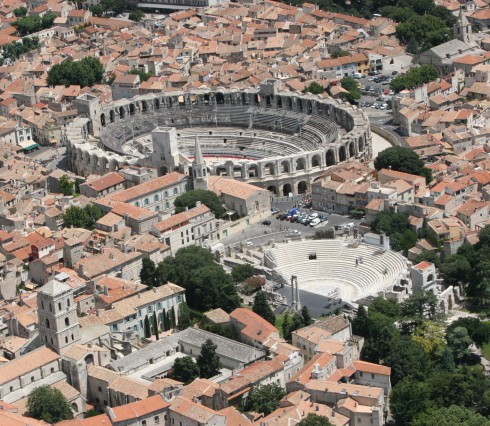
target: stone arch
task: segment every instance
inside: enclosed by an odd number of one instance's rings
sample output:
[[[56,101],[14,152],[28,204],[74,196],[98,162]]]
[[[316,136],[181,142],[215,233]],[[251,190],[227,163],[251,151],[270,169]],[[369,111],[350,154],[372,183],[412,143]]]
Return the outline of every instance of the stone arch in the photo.
[[[364,140],[362,136],[358,139],[358,152],[360,152],[364,151]]]
[[[355,151],[354,142],[350,142],[349,145],[349,158],[354,157],[355,155]]]
[[[242,93],[242,102],[244,105],[248,104],[248,97],[246,93]]]
[[[111,123],[114,123],[115,119],[115,114],[113,110],[110,110],[109,115],[109,119]]]
[[[297,103],[298,109],[299,111],[303,111],[303,100],[301,99],[297,99]]]
[[[293,108],[293,102],[291,97],[288,97],[288,108],[291,109]]]
[[[216,174],[219,176],[227,176],[228,173],[226,167],[222,166],[218,166],[216,170]]]
[[[270,186],[269,187],[268,185],[267,190],[270,192],[276,195],[277,195],[277,187],[273,185]]]
[[[210,101],[210,96],[207,92],[205,95],[204,93],[203,99],[203,103],[206,105],[208,105]]]
[[[301,170],[305,170],[306,166],[306,162],[304,158],[301,157],[296,160],[296,165],[295,170],[297,171]]]
[[[260,103],[260,98],[258,94],[254,94],[254,103],[257,107]]]
[[[267,107],[271,106],[272,102],[271,100],[271,96],[267,95],[265,96],[265,100],[266,106],[269,106]]]
[[[282,189],[283,195],[284,196],[290,196],[288,195],[292,192],[292,188],[291,185],[287,183],[288,184],[284,184]]]
[[[335,164],[335,155],[333,150],[331,149],[329,149],[326,154],[326,164],[327,166],[331,166]]]
[[[275,167],[273,163],[266,163],[264,167],[264,175],[267,176],[271,176],[275,175]]]
[[[307,114],[310,114],[310,116],[313,112],[313,108],[311,100],[308,100],[307,103]]]
[[[346,156],[346,150],[345,146],[341,146],[339,150],[339,161],[341,162],[346,161],[347,157]]]
[[[50,328],[50,324],[49,319],[46,319],[45,324],[46,324],[46,328]]]
[[[306,181],[300,181],[297,186],[298,191],[297,189],[298,194],[305,194],[308,190],[308,186]]]
[[[119,109],[119,115],[122,120],[125,116],[126,112],[123,106],[120,106]]]
[[[105,127],[106,125],[106,117],[104,113],[103,112],[100,116],[100,120],[101,126]]]
[[[234,165],[233,170],[233,177],[236,178],[243,178],[243,170],[241,166],[239,165]]]
[[[277,105],[276,103],[277,108],[282,108],[282,97],[278,96],[277,99]]]
[[[321,165],[321,160],[320,155],[316,154],[312,157],[311,163],[312,167],[320,167]]]
[[[130,104],[129,105],[129,113],[130,115],[134,115],[136,111],[135,105],[132,103]]]
[[[148,105],[147,101],[143,100],[141,104],[142,108],[142,112],[144,113],[148,111]]]
[[[65,318],[65,326],[69,326],[70,325],[69,318]]]
[[[159,176],[163,176],[167,174],[168,172],[168,168],[165,166],[161,166],[159,169]]]
[[[290,163],[287,161],[283,161],[281,164],[281,173],[289,173],[290,171]]]
[[[154,109],[160,109],[160,101],[157,97],[154,101]]]
[[[248,166],[248,176],[251,178],[259,177],[259,170],[257,164],[252,164]]]
[[[78,407],[76,403],[72,403],[71,406],[71,408],[74,413],[78,413]]]
[[[216,103],[220,105],[225,103],[225,101],[224,94],[220,92],[219,91],[216,95]]]

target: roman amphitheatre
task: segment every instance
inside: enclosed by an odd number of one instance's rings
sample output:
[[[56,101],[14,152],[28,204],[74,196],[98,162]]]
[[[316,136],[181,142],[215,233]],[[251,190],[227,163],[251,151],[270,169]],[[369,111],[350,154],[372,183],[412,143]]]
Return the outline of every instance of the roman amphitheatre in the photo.
[[[279,80],[267,80],[257,89],[234,90],[228,89],[181,91],[144,95],[103,104],[95,97],[87,94],[79,97],[76,102],[81,115],[67,128],[67,151],[71,167],[78,175],[103,174],[133,164],[154,167],[160,176],[174,169],[188,174],[194,156],[195,139],[198,138],[210,174],[233,177],[265,188],[277,195],[301,194],[311,191],[311,183],[330,166],[357,159],[362,161],[371,159],[371,137],[369,121],[363,111],[355,106],[323,96],[283,91]]]

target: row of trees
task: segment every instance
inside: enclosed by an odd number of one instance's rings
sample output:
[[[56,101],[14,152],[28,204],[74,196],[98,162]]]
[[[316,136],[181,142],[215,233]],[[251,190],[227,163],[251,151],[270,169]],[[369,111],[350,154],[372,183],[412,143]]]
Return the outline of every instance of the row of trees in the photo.
[[[435,67],[431,65],[422,65],[415,68],[410,69],[404,74],[398,76],[390,83],[390,87],[396,92],[408,89],[413,89],[429,82],[434,81],[439,77],[439,73]]]
[[[190,308],[203,312],[220,307],[229,313],[240,305],[239,298],[231,276],[225,272],[221,265],[215,263],[212,254],[206,249],[196,246],[189,246],[178,251],[175,256],[169,256],[157,265],[149,259],[145,260],[140,276],[143,283],[150,286],[159,286],[171,281],[185,288],[187,302]]]
[[[482,345],[490,340],[490,330],[487,324],[477,319],[456,321],[446,328],[442,319],[436,313],[437,298],[431,293],[421,292],[412,296],[404,303],[400,305],[393,301],[377,298],[370,304],[368,313],[361,305],[352,324],[354,334],[365,336],[365,342],[361,356],[363,360],[388,365],[392,368],[392,381],[391,410],[397,425],[403,426],[410,425],[451,424],[437,421],[437,416],[444,414],[451,418],[459,416],[461,410],[464,415],[481,420],[481,416],[489,416],[490,379],[484,375],[481,369],[472,366],[480,361],[468,351],[470,344]],[[442,408],[451,410],[447,413],[441,412]],[[457,404],[458,408],[450,407]]]
[[[104,76],[104,68],[99,59],[91,56],[88,56],[79,61],[73,61],[69,60],[53,66],[48,72],[47,82],[49,86],[64,85],[78,85],[82,87],[89,86],[96,84],[102,83]]]
[[[18,34],[22,37],[45,29],[51,28],[57,16],[53,13],[48,12],[41,17],[37,15],[22,16],[13,23],[13,25],[16,29]]]

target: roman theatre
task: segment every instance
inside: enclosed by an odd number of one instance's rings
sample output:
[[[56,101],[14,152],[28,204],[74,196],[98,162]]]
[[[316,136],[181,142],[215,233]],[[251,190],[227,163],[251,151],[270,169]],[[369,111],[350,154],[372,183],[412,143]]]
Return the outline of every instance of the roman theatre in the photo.
[[[260,186],[279,196],[305,193],[311,191],[311,183],[330,166],[353,160],[371,160],[372,150],[369,120],[362,110],[352,105],[323,96],[283,91],[279,80],[267,80],[257,89],[236,90],[232,89],[173,91],[141,95],[104,104],[95,96],[86,93],[78,97],[76,101],[79,117],[67,127],[66,133],[68,158],[72,170],[79,175],[104,174],[131,165],[154,167],[160,176],[174,169],[188,174],[194,155],[196,137],[199,142],[210,174],[228,176]]]

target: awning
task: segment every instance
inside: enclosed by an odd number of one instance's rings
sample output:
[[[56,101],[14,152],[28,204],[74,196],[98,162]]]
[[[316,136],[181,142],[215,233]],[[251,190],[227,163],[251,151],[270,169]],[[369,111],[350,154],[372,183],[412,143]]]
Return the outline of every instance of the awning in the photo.
[[[23,143],[22,142],[19,144],[24,151],[29,151],[33,150],[40,147],[39,146],[37,143],[32,143],[32,141],[28,141]]]

